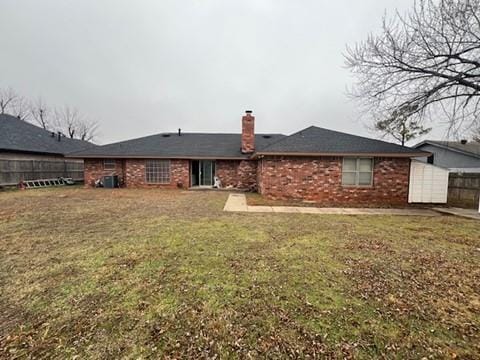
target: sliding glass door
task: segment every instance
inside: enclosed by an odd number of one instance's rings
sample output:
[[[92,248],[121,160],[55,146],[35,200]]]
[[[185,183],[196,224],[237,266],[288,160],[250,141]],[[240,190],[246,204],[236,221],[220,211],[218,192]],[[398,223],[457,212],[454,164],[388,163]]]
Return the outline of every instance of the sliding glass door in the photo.
[[[213,186],[215,171],[215,165],[214,161],[210,160],[191,160],[191,186]]]
[[[213,184],[213,161],[209,160],[205,161],[204,160],[200,161],[200,186],[212,186]]]

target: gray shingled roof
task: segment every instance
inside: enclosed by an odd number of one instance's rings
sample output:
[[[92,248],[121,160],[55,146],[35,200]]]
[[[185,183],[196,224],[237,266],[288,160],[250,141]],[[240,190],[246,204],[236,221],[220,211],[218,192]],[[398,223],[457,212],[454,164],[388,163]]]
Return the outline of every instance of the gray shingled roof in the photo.
[[[96,148],[70,154],[71,157],[136,157],[191,158],[247,158],[250,156],[241,153],[241,134],[215,133],[182,133],[180,137],[177,133],[161,133],[153,135],[96,147]],[[261,149],[285,136],[280,134],[255,134],[255,145],[257,149]]]
[[[395,154],[408,156],[410,155],[414,156],[422,151],[387,142],[321,128],[314,126],[309,127],[282,139],[258,151],[258,154],[285,154],[289,155],[302,154]]]
[[[88,142],[64,137],[59,142],[57,136],[52,137],[52,133],[48,131],[10,115],[4,114],[0,114],[0,150],[48,154],[64,155],[68,153],[94,147],[96,146]]]
[[[465,145],[458,141],[442,141],[430,140],[426,140],[414,146],[415,148],[419,148],[424,145],[427,144],[440,147],[444,149],[450,150],[458,152],[475,157],[480,158],[480,143],[473,141],[468,141]]]
[[[82,158],[107,157],[123,158],[128,157],[198,158],[202,157],[209,158],[246,158],[250,156],[241,153],[241,134],[209,133],[184,133],[180,136],[176,133],[161,133],[158,134],[106,145],[70,154],[69,156]],[[282,154],[286,155],[305,154],[394,154],[402,156],[420,156],[429,154],[418,150],[383,141],[376,140],[312,126],[289,136],[278,134],[255,134],[255,148],[257,154]]]

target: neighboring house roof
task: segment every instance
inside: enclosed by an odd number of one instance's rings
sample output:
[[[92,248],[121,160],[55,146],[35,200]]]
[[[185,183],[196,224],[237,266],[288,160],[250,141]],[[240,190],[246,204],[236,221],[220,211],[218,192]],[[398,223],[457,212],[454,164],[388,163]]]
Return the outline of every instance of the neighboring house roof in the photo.
[[[69,155],[70,157],[89,158],[101,157],[112,158],[210,158],[245,159],[251,155],[241,153],[241,134],[217,133],[184,133],[182,132],[180,136],[176,133],[162,133],[144,137],[96,147],[88,150],[74,153]],[[255,134],[255,145],[257,149],[261,149],[285,136],[281,134]]]
[[[4,114],[0,114],[0,151],[36,153],[62,155],[72,152],[95,147],[94,144],[84,141],[62,137],[58,142],[58,135],[52,136],[52,132],[48,131],[10,115]]]
[[[462,168],[449,168],[449,171],[453,173],[480,173],[480,167],[477,168],[473,167],[466,167]]]
[[[480,143],[478,142],[470,141],[463,144],[459,141],[442,141],[430,140],[426,140],[414,146],[414,148],[420,148],[425,145],[430,145],[438,147],[447,150],[478,158],[480,158]]]
[[[256,155],[346,155],[350,154],[355,155],[370,155],[403,156],[407,157],[420,156],[428,156],[429,152],[424,152],[407,147],[387,142],[331,130],[314,126],[309,127],[282,139],[258,151]]]

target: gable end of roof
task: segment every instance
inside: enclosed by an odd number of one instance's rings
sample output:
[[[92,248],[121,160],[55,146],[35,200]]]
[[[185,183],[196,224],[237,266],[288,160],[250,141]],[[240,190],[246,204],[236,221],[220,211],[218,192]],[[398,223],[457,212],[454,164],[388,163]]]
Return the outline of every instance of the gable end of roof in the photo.
[[[425,140],[412,147],[415,148],[420,148],[423,146],[428,145],[440,148],[446,150],[454,152],[468,156],[478,158],[480,159],[480,143],[473,143],[473,148],[474,146],[477,152],[469,151],[468,147],[472,146],[472,143],[468,143],[468,146],[464,146],[467,144],[462,144],[458,142],[443,141]]]

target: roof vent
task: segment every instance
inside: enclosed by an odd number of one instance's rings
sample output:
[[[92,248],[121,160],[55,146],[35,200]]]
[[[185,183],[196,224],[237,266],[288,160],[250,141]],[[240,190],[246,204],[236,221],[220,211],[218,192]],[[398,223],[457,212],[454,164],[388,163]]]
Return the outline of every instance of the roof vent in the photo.
[[[467,140],[465,139],[463,139],[459,142],[462,142],[460,143],[464,145],[467,144]]]
[[[170,137],[170,134],[166,133],[162,134],[162,137]]]
[[[262,137],[266,139],[270,139],[271,137],[271,135],[263,135]]]

